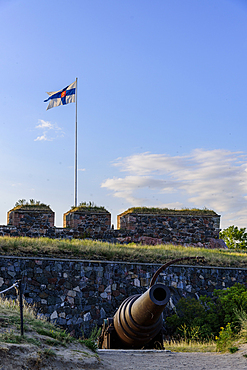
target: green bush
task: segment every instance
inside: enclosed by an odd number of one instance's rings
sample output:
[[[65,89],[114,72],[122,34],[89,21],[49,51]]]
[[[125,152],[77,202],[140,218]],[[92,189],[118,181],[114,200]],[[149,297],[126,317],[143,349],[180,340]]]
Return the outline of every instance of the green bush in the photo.
[[[220,321],[220,326],[226,326],[229,322],[234,332],[238,332],[240,328],[240,324],[239,319],[237,312],[247,312],[247,290],[245,286],[241,284],[237,283],[233,286],[224,290],[215,290],[213,295],[217,297],[216,304],[218,308],[218,312]]]
[[[218,331],[219,324],[215,305],[211,299],[207,297],[200,297],[200,300],[195,300],[197,299],[189,297],[187,298],[183,298],[178,302],[176,314],[171,316],[166,319],[166,326],[170,334],[177,339],[182,338],[185,340],[193,340],[193,333],[196,327],[197,329],[197,339],[202,340],[210,340]],[[186,327],[186,331],[184,330]]]
[[[190,297],[181,299],[178,303],[176,308],[177,312],[166,320],[166,327],[170,335],[176,339],[181,338],[185,340],[191,340],[195,339],[195,332],[198,340],[210,340],[216,338],[222,330],[222,328],[227,327],[228,323],[232,332],[237,333],[240,329],[240,322],[237,312],[247,312],[247,290],[245,286],[240,284],[235,284],[235,285],[225,290],[214,290],[213,298],[201,296],[199,300]]]

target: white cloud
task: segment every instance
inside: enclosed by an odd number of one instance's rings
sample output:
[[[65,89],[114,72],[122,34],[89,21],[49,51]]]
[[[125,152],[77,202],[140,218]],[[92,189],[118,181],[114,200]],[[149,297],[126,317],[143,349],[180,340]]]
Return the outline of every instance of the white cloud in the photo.
[[[40,119],[39,121],[40,123],[35,127],[37,128],[48,129],[52,129],[53,127],[53,126],[50,122],[46,121]]]
[[[51,124],[50,122],[39,119],[38,123],[39,124],[34,127],[37,129],[43,130],[43,134],[37,137],[34,141],[53,141],[55,138],[64,136],[64,133],[60,127],[56,124]],[[47,134],[49,131],[49,136],[47,136]]]
[[[126,158],[118,158],[114,165],[120,168],[120,171],[128,172],[125,177],[114,178],[105,180],[101,186],[113,191],[115,197],[123,198],[132,205],[143,205],[144,199],[152,203],[151,191],[159,195],[163,200],[161,205],[161,200],[159,206],[162,206],[168,202],[171,195],[176,196],[175,204],[193,207],[205,207],[213,209],[217,212],[224,215],[224,219],[231,224],[235,223],[239,226],[247,225],[247,180],[247,166],[246,155],[242,153],[218,149],[209,151],[200,149],[196,149],[187,155],[173,157],[163,154],[140,153]],[[142,196],[145,191],[145,197]]]
[[[48,138],[46,135],[46,133],[42,134],[44,135],[39,136],[35,139],[33,140],[36,141],[53,141],[53,138]]]

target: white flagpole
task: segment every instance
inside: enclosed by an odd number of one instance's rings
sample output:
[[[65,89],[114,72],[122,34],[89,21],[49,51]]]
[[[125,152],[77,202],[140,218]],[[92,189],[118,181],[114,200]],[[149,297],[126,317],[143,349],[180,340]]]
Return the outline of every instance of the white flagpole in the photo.
[[[75,123],[75,207],[77,207],[77,100],[78,78],[76,78],[76,102],[75,100],[76,106]]]

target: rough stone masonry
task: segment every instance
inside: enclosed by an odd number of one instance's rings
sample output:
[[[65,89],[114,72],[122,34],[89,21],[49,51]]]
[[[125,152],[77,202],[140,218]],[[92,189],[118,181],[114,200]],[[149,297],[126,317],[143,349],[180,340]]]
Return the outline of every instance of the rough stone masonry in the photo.
[[[18,236],[39,237],[43,236],[51,238],[89,238],[101,240],[109,242],[128,243],[132,242],[150,245],[166,243],[194,245],[201,247],[206,247],[213,248],[218,246],[215,241],[219,239],[220,223],[220,216],[212,211],[204,211],[196,210],[182,211],[140,208],[133,208],[126,211],[118,216],[118,229],[114,230],[110,228],[111,224],[111,215],[107,210],[89,209],[72,209],[64,214],[64,228],[58,228],[54,227],[54,213],[49,207],[45,209],[30,205],[8,211],[8,216],[9,224],[0,226],[0,235],[5,236]]]
[[[43,258],[10,257],[2,256],[0,260],[0,291],[9,287],[18,279],[22,278],[25,300],[30,304],[36,304],[39,314],[56,323],[78,337],[83,332],[88,335],[96,325],[102,325],[104,318],[112,317],[122,301],[130,295],[144,293],[149,286],[150,280],[160,265],[156,264],[76,260]],[[201,295],[207,295],[211,296],[214,289],[224,289],[233,285],[237,282],[247,285],[247,269],[191,266],[180,265],[171,266],[159,276],[159,281],[165,283],[171,290],[171,299],[165,310],[165,314],[172,310],[180,298],[189,295],[197,298]],[[7,292],[7,296],[16,298],[14,289]]]

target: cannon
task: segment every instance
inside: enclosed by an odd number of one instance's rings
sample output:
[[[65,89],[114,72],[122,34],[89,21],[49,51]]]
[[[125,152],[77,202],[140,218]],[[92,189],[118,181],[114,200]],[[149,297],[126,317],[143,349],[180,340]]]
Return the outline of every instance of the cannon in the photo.
[[[163,311],[170,298],[170,290],[164,283],[155,283],[161,271],[162,271],[170,265],[182,260],[200,258],[198,257],[186,257],[171,261],[159,268],[152,278],[149,289],[142,295],[139,294],[131,296],[124,300],[118,309],[113,318],[105,318],[98,346],[103,349],[117,349],[124,348],[128,349],[153,348],[163,348]]]

